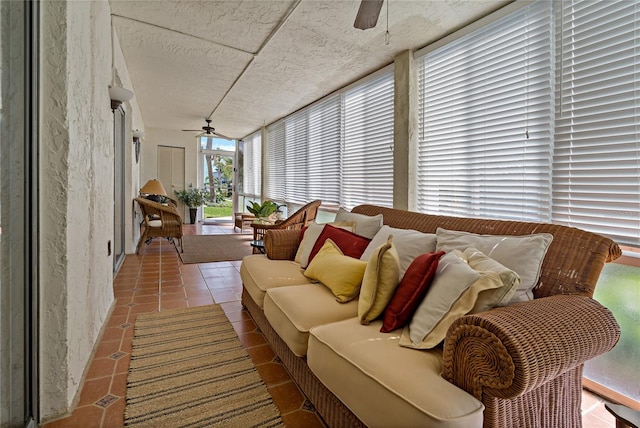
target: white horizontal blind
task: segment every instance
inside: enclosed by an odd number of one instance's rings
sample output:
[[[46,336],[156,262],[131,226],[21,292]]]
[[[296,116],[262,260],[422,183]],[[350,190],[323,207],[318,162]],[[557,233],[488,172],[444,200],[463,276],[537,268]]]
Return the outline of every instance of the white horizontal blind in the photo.
[[[550,221],[550,193],[552,130],[550,119],[552,112],[551,63],[551,2],[541,1],[519,10],[424,56],[419,67],[419,121],[417,205],[419,211],[427,213],[471,217],[499,218],[530,221]]]
[[[639,3],[634,1],[611,1],[591,2],[563,1],[558,11],[557,25],[557,83],[556,132],[553,177],[554,186],[553,201],[553,214],[554,222],[586,229],[606,235],[619,242],[636,246],[640,245],[640,27]]]
[[[259,131],[243,139],[243,163],[242,167],[243,173],[242,181],[243,185],[242,194],[259,198],[261,194],[262,153],[261,134]]]
[[[340,174],[340,152],[342,136],[341,132],[341,94],[335,94],[309,107],[308,112],[308,162],[307,169],[308,201],[320,199],[324,208],[337,208],[340,204],[340,189],[341,185]]]
[[[285,168],[284,200],[290,203],[304,205],[307,201],[307,162],[308,138],[307,131],[308,123],[306,110],[301,110],[285,118]]]
[[[267,130],[266,159],[267,172],[266,177],[266,183],[267,187],[266,192],[266,198],[276,201],[284,201],[285,197],[285,149],[285,126],[284,121],[279,121],[270,126]]]
[[[342,163],[342,204],[347,208],[366,203],[392,207],[393,203],[393,144],[394,122],[394,74],[392,70],[344,93],[344,137]]]

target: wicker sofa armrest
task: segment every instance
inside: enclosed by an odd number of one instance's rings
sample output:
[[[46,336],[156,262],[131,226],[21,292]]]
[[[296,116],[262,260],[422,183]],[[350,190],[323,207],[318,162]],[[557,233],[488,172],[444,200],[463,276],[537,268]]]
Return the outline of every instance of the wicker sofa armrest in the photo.
[[[296,253],[301,241],[301,230],[281,229],[274,229],[267,231],[264,237],[264,244],[267,255],[269,259],[278,260],[294,260]]]
[[[620,336],[620,328],[610,311],[591,298],[577,295],[556,295],[463,317],[457,320],[448,331],[444,346],[443,377],[481,400],[483,396],[511,399],[529,391],[596,356],[609,351],[617,342]]]

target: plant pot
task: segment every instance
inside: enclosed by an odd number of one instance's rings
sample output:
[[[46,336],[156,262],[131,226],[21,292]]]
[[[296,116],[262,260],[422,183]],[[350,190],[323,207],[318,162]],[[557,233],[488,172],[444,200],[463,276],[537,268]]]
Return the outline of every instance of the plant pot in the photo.
[[[196,223],[197,213],[197,208],[189,208],[190,220],[190,224],[194,224]]]

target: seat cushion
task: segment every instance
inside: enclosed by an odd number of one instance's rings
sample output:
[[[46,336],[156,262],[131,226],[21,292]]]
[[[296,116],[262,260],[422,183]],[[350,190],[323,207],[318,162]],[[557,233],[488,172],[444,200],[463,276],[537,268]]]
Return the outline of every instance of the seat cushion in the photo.
[[[267,290],[276,287],[305,284],[311,283],[311,281],[303,275],[301,268],[299,264],[289,260],[269,260],[266,255],[251,255],[244,258],[240,270],[240,275],[245,289],[257,305],[262,308],[264,304],[264,298]]]
[[[312,327],[346,319],[357,316],[358,310],[358,304],[357,300],[344,303],[337,302],[331,290],[320,284],[307,284],[303,285],[273,288],[267,291],[264,302],[264,313],[270,324],[296,356],[306,356],[309,332]]]
[[[442,366],[442,351],[438,349],[426,351],[403,348],[398,345],[400,330],[387,334],[379,332],[382,322],[378,320],[367,326],[361,325],[356,318],[314,327],[310,331],[307,361],[311,370],[357,417],[371,427],[482,427],[484,405],[471,395],[440,377]]]

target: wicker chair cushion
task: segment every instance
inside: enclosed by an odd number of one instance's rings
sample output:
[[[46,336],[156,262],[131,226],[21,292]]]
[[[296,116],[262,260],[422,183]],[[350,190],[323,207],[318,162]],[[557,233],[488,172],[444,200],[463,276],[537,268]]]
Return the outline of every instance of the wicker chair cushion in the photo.
[[[360,321],[363,325],[367,325],[381,315],[394,294],[399,282],[400,264],[398,253],[393,243],[393,239],[390,235],[388,240],[374,251],[368,262],[366,267],[359,297],[358,314]]]
[[[357,297],[362,281],[367,263],[358,259],[343,255],[341,251],[331,239],[327,239],[322,248],[311,262],[303,274],[313,280],[319,281],[329,288],[333,293],[338,301],[342,303],[347,302]]]
[[[382,214],[371,216],[349,212],[342,208],[341,207],[336,215],[335,221],[352,221],[356,222],[355,233],[366,238],[371,239],[373,238],[383,225],[383,218]]]
[[[552,234],[544,233],[518,236],[480,235],[472,233],[437,228],[436,232],[437,238],[437,250],[449,252],[455,249],[463,251],[467,248],[474,247],[496,261],[519,274],[522,280],[518,288],[512,297],[510,303],[532,300],[534,298],[532,290],[537,285],[540,275],[542,264],[548,248],[553,238]]]
[[[497,289],[503,286],[502,280],[497,272],[480,272],[473,269],[462,252],[456,250],[446,254],[441,258],[432,284],[426,296],[417,309],[409,325],[403,329],[400,345],[411,348],[420,349],[432,349],[443,341],[450,326],[454,321],[470,312],[474,306],[479,294],[483,291]]]
[[[393,235],[393,241],[397,249],[400,260],[400,279],[402,279],[409,266],[417,256],[427,253],[434,252],[436,248],[436,235],[420,232],[415,230],[394,228],[386,225],[384,225],[373,238],[362,255],[360,260],[368,260],[375,249],[386,242],[389,236]]]
[[[162,221],[157,219],[152,219],[154,220],[149,220],[147,224],[148,224],[149,227],[158,227],[158,228],[162,227]]]

